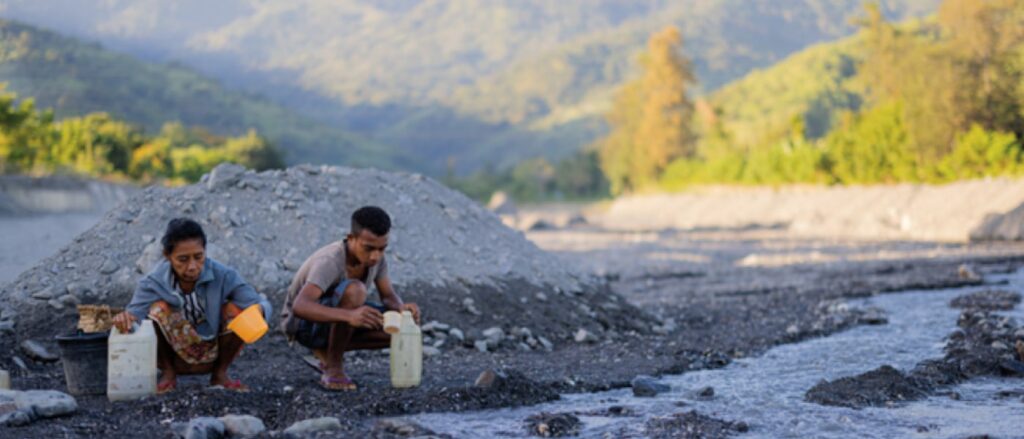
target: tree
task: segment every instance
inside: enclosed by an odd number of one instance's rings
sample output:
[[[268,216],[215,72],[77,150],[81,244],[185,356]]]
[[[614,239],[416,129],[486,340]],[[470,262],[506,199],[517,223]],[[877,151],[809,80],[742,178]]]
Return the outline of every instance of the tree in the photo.
[[[599,142],[601,166],[609,180],[613,194],[634,190],[653,184],[673,159],[694,156],[694,136],[690,126],[694,107],[686,93],[695,80],[689,60],[678,53],[683,41],[677,28],[669,27],[651,37],[639,61],[643,70],[643,76],[624,85],[617,94],[613,108],[607,117],[611,130],[610,134]]]

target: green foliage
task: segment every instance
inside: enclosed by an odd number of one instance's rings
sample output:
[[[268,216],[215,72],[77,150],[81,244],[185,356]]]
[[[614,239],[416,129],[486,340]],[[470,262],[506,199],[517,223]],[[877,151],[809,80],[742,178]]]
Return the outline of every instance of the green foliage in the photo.
[[[67,172],[84,175],[113,178],[129,178],[141,181],[193,182],[218,164],[231,161],[257,170],[283,166],[283,162],[276,148],[254,131],[235,138],[220,137],[198,128],[187,128],[179,123],[167,123],[156,137],[147,137],[141,129],[101,112],[54,122],[50,111],[36,112],[32,99],[26,99],[17,105],[14,93],[0,94],[0,169],[4,172],[33,172],[38,173]]]
[[[485,203],[494,192],[503,191],[518,201],[586,200],[602,198],[609,194],[609,185],[601,170],[597,152],[585,150],[564,159],[553,165],[543,158],[536,158],[522,162],[513,168],[501,172],[489,167],[463,178],[450,175],[444,179],[446,184],[461,191],[468,196]]]
[[[861,34],[841,42],[812,48],[766,71],[757,72],[713,95],[709,103],[700,105],[701,133],[698,157],[678,159],[667,167],[659,182],[663,188],[677,189],[694,184],[724,183],[739,184],[823,183],[858,184],[904,182],[946,182],[958,179],[1024,174],[1021,138],[1024,133],[1024,0],[945,0],[936,19],[897,25],[887,23],[878,4],[868,4]]]
[[[952,180],[960,178],[974,178],[1004,175],[1019,175],[1024,173],[1024,151],[1020,142],[1013,133],[991,132],[986,130],[979,125],[974,125],[968,132],[958,135],[956,146],[951,154],[945,157],[938,166],[937,172],[940,179],[945,180]]]
[[[163,65],[143,62],[128,56],[105,50],[94,44],[88,44],[22,24],[0,20],[0,81],[6,81],[10,90],[24,96],[32,96],[38,105],[53,109],[57,119],[79,117],[92,113],[103,112],[154,133],[169,121],[178,121],[191,126],[203,126],[220,135],[245,137],[253,129],[283,149],[282,153],[289,163],[314,162],[395,168],[406,158],[392,148],[346,131],[295,113],[257,96],[229,90],[218,83],[178,64]]]
[[[694,108],[687,95],[688,89],[695,81],[688,59],[678,54],[682,43],[679,31],[672,26],[650,37],[647,51],[639,58],[644,69],[641,77],[623,86],[608,117],[611,133],[599,142],[602,167],[611,184],[611,191],[616,194],[639,189],[652,185],[672,159],[694,156],[693,134],[689,128]]]

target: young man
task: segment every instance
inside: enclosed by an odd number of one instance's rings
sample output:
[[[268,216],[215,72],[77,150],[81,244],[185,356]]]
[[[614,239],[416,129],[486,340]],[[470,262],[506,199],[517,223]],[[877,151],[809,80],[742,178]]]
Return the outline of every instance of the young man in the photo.
[[[352,213],[350,232],[344,240],[322,247],[310,256],[299,269],[289,287],[286,302],[281,314],[281,328],[288,338],[310,348],[319,360],[322,373],[319,385],[330,390],[355,390],[357,385],[344,373],[343,356],[346,351],[362,349],[382,349],[389,346],[390,335],[382,331],[383,319],[382,312],[389,310],[409,310],[419,323],[419,309],[415,304],[403,302],[395,292],[388,276],[387,262],[384,256],[391,224],[389,215],[379,207],[365,206]],[[382,303],[366,302],[370,285],[376,287]]]

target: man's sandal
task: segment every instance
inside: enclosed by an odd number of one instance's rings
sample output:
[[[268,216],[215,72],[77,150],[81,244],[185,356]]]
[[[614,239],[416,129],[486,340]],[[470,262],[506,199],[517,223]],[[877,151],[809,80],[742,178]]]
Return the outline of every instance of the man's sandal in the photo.
[[[346,376],[338,376],[325,373],[321,375],[319,383],[322,388],[333,391],[354,391],[358,389],[358,387],[356,383]]]
[[[249,387],[243,384],[240,380],[236,379],[229,379],[223,383],[210,387],[221,387],[227,390],[245,393],[249,391]]]

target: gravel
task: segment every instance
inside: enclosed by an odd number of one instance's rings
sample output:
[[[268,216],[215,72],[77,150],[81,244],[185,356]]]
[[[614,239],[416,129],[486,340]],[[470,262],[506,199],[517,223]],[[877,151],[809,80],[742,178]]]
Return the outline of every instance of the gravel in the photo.
[[[140,191],[106,214],[98,224],[0,289],[0,309],[18,312],[18,333],[48,336],[73,329],[76,304],[102,303],[120,307],[127,303],[138,279],[162,258],[159,237],[170,218],[189,216],[202,223],[208,236],[208,255],[237,269],[245,279],[280,308],[295,268],[318,247],[345,237],[350,212],[363,205],[379,205],[389,212],[394,222],[387,254],[392,282],[407,301],[419,302],[430,319],[458,323],[462,330],[491,327],[503,332],[532,311],[536,295],[546,296],[545,313],[563,309],[557,318],[542,316],[525,321],[533,332],[550,340],[567,340],[582,327],[595,336],[611,330],[646,331],[647,327],[628,317],[644,314],[610,292],[598,277],[583,274],[564,260],[541,250],[520,233],[503,226],[498,217],[464,196],[420,175],[335,167],[302,166],[258,173],[225,163],[194,185],[175,188],[151,187]],[[487,350],[516,349],[517,343],[503,343],[504,333],[490,337]]]

